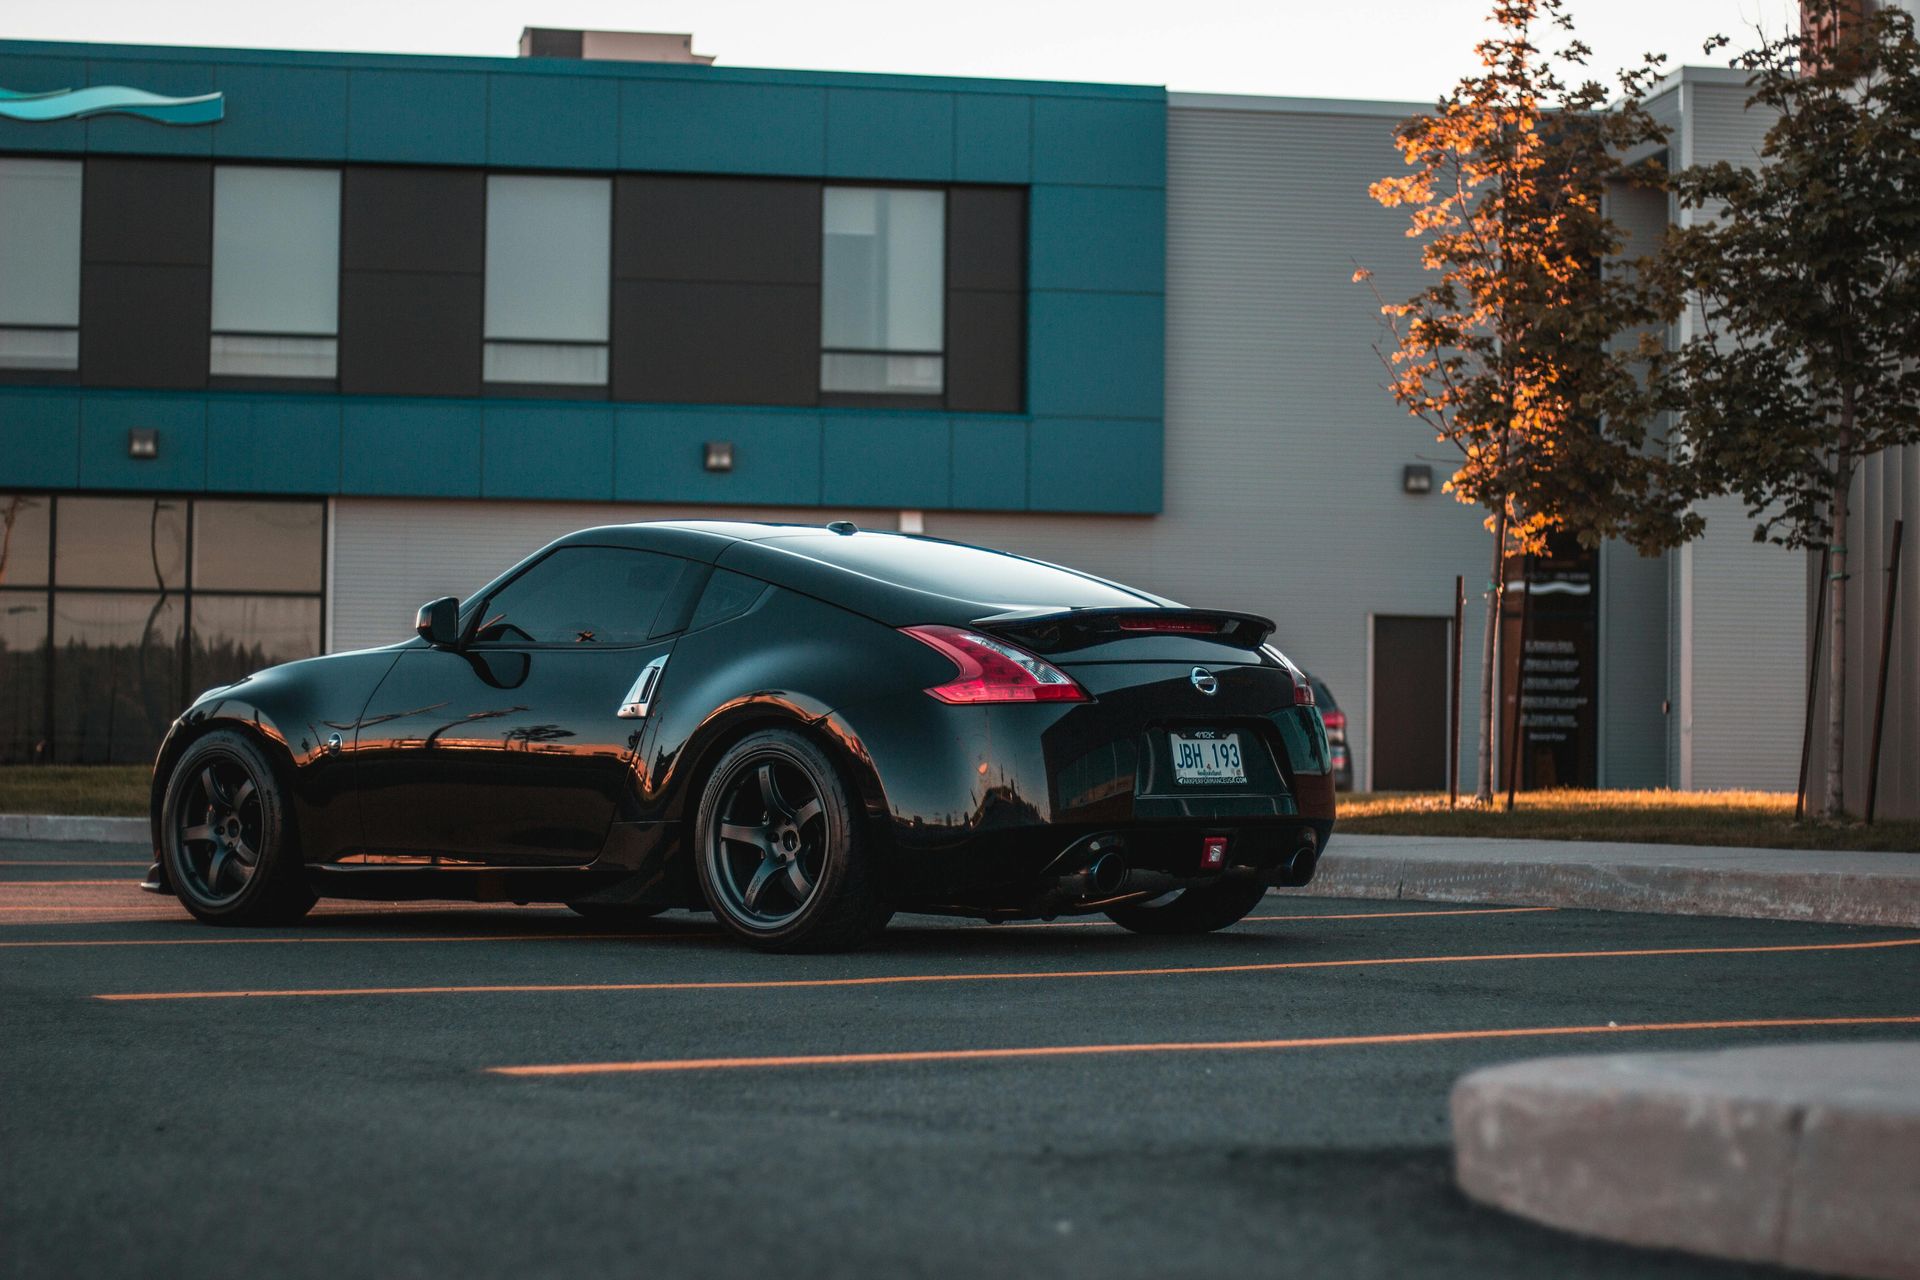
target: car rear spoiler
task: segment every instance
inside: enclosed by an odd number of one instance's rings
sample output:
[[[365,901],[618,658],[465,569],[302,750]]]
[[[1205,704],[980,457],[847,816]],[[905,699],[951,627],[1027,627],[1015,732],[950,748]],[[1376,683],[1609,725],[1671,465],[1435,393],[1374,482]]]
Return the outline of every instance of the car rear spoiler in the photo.
[[[1058,609],[1034,608],[1001,613],[976,619],[973,625],[1012,640],[1037,653],[1056,653],[1124,639],[1178,635],[1255,651],[1274,631],[1276,623],[1262,616],[1236,612],[1174,608],[1110,608]]]

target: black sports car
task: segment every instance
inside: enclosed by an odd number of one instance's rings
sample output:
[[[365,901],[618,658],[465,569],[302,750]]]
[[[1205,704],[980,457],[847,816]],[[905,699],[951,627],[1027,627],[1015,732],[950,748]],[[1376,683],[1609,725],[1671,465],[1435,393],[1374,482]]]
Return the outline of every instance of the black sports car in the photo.
[[[299,918],[319,896],[564,902],[586,915],[644,915],[671,908],[708,909],[737,936],[767,949],[839,949],[871,937],[897,909],[1003,919],[1099,911],[1141,933],[1187,933],[1227,927],[1252,909],[1269,885],[1306,883],[1334,825],[1334,790],[1327,736],[1306,677],[1266,641],[1273,623],[1249,614],[1196,609],[1066,568],[962,544],[854,528],[692,521],[591,528],[548,545],[464,603],[449,597],[422,606],[408,642],[285,664],[201,695],[170,729],[155,763],[151,818],[157,861],[147,880],[209,923],[259,924]]]

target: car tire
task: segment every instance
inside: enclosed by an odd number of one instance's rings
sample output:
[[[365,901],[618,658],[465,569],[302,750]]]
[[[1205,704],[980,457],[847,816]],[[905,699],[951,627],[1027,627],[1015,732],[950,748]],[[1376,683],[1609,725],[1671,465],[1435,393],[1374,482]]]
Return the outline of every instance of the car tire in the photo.
[[[573,902],[566,904],[569,909],[581,917],[592,922],[612,925],[636,922],[657,916],[667,909],[663,906],[623,903]]]
[[[752,946],[768,951],[821,952],[855,948],[879,933],[893,912],[883,896],[865,818],[835,763],[815,742],[791,730],[770,729],[752,733],[729,749],[712,770],[703,789],[695,827],[694,857],[702,891],[720,925]]]
[[[180,756],[167,780],[161,812],[161,854],[169,883],[185,909],[206,924],[261,926],[289,923],[305,915],[318,899],[309,887],[281,777],[262,747],[239,730],[221,729],[193,741]]]
[[[1133,932],[1151,935],[1188,935],[1216,931],[1233,925],[1249,914],[1263,899],[1267,887],[1259,882],[1234,880],[1183,890],[1169,902],[1115,907],[1104,913],[1114,922]]]

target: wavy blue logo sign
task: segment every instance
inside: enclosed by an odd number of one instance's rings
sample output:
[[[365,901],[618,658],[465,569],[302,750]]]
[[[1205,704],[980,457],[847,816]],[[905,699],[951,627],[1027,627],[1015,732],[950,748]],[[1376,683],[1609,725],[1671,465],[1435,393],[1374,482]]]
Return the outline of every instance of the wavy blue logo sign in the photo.
[[[107,85],[28,94],[0,88],[0,118],[36,123],[70,120],[106,114],[125,114],[168,125],[198,125],[218,122],[224,117],[224,95],[219,92],[189,97],[167,97],[127,86]]]

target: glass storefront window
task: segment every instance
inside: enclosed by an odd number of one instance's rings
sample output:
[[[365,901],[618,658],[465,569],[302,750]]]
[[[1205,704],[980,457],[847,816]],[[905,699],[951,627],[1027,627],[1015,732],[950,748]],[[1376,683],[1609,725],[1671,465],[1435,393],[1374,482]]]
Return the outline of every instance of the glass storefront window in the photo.
[[[51,498],[44,495],[18,494],[0,494],[0,587],[44,586],[48,581]]]
[[[266,667],[314,655],[320,648],[321,606],[319,598],[287,597],[195,596],[192,612],[192,647],[189,659],[189,698],[205,688],[231,683]]]
[[[138,763],[150,760],[166,728],[181,709],[181,644],[185,601],[159,594],[54,592],[54,758],[65,763]]]
[[[317,503],[237,502],[199,500],[194,503],[193,584],[195,590],[320,592],[323,564],[323,510]]]
[[[0,763],[28,762],[44,758],[47,747],[47,653],[47,597],[43,591],[0,591]]]
[[[67,497],[59,499],[54,581],[59,586],[160,590],[185,588],[186,500],[174,499]]]
[[[319,502],[0,493],[0,762],[130,763],[150,761],[166,729],[195,693],[266,667],[314,655],[323,649],[326,508]]]

